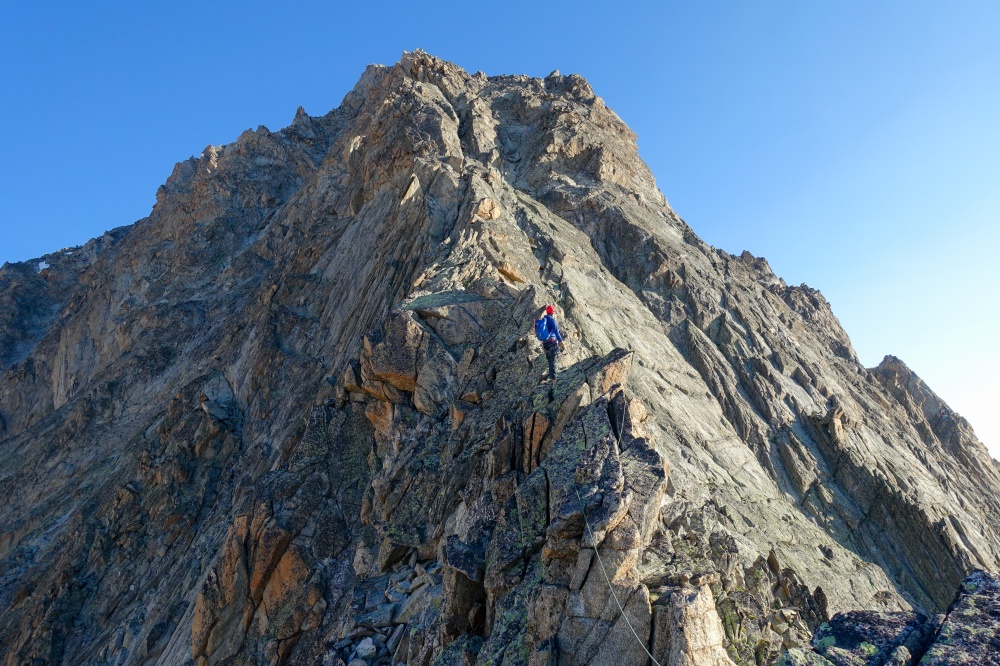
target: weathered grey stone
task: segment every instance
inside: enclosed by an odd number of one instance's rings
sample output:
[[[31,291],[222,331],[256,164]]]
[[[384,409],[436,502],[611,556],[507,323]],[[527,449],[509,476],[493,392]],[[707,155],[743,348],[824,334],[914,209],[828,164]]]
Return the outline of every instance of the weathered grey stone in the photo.
[[[1000,664],[1000,576],[978,570],[964,581],[933,643],[920,660],[921,665],[933,666],[979,664],[986,666]]]
[[[670,593],[667,603],[662,605],[663,611],[656,613],[656,625],[653,630],[654,638],[654,656],[659,663],[675,666],[735,666],[724,648],[725,636],[722,624],[718,615],[711,590],[706,584],[700,587],[677,588]]]
[[[783,655],[779,662],[779,666],[832,666],[831,662],[822,657],[811,650],[800,648],[793,648]]]
[[[440,605],[443,589],[441,585],[422,585],[413,592],[401,606],[399,612],[394,618],[394,622],[398,624],[406,624],[418,622],[421,616],[433,605]]]
[[[375,656],[377,649],[371,637],[365,637],[359,644],[356,649],[357,656],[363,659],[369,659]]]

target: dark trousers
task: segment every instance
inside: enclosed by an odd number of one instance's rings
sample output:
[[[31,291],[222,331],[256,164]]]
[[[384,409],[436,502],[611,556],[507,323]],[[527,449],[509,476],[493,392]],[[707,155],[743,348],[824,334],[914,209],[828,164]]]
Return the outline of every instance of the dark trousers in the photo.
[[[556,377],[556,357],[559,352],[559,345],[557,341],[553,340],[547,340],[543,342],[543,347],[548,361],[549,371],[549,378],[555,382]]]

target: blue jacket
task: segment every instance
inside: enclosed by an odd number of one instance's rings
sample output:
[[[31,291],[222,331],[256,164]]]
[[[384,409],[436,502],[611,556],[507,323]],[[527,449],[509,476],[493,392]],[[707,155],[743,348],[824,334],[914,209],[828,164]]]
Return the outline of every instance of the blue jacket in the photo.
[[[555,337],[557,341],[562,342],[563,340],[557,324],[552,314],[546,314],[543,318],[547,333],[546,340]]]

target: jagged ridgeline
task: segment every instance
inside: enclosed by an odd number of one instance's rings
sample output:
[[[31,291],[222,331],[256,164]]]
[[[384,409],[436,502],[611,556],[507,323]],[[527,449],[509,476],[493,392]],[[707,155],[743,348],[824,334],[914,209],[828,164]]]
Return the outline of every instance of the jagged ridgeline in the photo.
[[[711,249],[671,210],[637,153],[635,136],[578,75],[485,77],[416,51],[392,67],[370,66],[339,108],[315,118],[302,111],[280,132],[260,128],[175,166],[149,217],[85,245],[0,269],[0,652],[3,664],[648,664],[774,664],[788,647],[804,651],[814,633],[837,612],[863,610],[898,618],[898,627],[931,627],[970,571],[1000,569],[1000,472],[969,426],[896,358],[866,370],[819,291],[786,285],[762,259]],[[532,322],[550,302],[567,340],[555,386],[538,384],[547,367]]]

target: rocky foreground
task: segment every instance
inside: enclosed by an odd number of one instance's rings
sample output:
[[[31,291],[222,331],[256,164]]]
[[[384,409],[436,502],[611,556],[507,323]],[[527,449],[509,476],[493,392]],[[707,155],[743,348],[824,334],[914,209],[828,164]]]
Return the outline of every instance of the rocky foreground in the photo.
[[[895,636],[923,634],[973,570],[1000,571],[1000,471],[969,427],[897,358],[866,370],[819,291],[787,285],[750,252],[737,257],[707,246],[671,210],[636,151],[635,136],[579,76],[484,76],[416,52],[390,67],[371,66],[339,108],[316,118],[301,110],[281,132],[259,128],[176,166],[149,217],[80,247],[0,269],[0,653],[4,664],[649,664],[776,664],[785,652],[805,663],[872,663],[830,633],[851,610],[894,618]],[[552,302],[568,342],[555,386],[538,384],[546,368],[531,323]],[[946,621],[923,659],[957,662]]]
[[[824,623],[813,638],[810,648],[793,648],[782,658],[781,666],[909,666],[919,664],[923,666],[987,666],[1000,664],[1000,577],[978,570],[966,579],[948,613],[930,617],[916,612],[892,613],[861,611],[838,614],[828,623]]]

